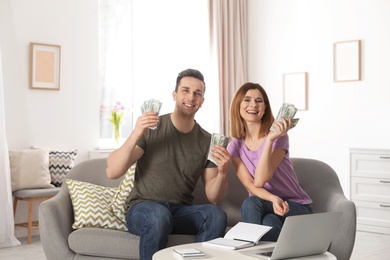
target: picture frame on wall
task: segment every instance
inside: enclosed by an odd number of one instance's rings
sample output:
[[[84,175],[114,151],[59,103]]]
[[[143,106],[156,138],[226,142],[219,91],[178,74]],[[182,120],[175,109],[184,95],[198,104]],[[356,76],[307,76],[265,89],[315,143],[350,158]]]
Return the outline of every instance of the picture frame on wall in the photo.
[[[60,90],[60,78],[61,56],[61,46],[59,45],[47,44],[30,42],[30,88],[33,89],[58,90]]]
[[[351,41],[338,42],[334,43],[334,82],[349,81],[359,81],[361,78],[361,68],[360,70],[361,63],[361,59],[360,55],[361,49],[361,40],[355,40]]]
[[[298,72],[296,73],[285,73],[283,76],[283,102],[292,104],[299,110],[308,110],[307,89],[307,72]]]

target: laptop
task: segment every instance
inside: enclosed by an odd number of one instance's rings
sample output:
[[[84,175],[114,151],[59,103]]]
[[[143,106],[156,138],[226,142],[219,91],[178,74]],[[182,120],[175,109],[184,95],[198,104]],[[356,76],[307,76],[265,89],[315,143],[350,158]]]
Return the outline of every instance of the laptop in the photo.
[[[321,213],[291,216],[287,217],[281,231],[278,239],[274,247],[262,248],[246,251],[241,251],[241,253],[262,259],[273,260],[307,256],[312,255],[322,254],[326,252],[329,246],[337,228],[341,218],[342,212],[327,212],[325,213]]]

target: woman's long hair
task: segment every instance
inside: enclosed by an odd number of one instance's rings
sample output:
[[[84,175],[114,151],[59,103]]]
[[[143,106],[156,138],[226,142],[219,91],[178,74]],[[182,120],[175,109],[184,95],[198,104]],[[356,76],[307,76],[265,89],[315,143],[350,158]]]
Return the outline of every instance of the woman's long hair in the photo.
[[[269,100],[267,94],[263,88],[259,84],[255,83],[247,82],[240,87],[235,94],[232,100],[230,108],[230,133],[231,137],[239,139],[246,137],[247,127],[245,120],[241,117],[240,112],[240,106],[248,90],[255,89],[259,90],[263,97],[265,105],[265,112],[261,120],[261,126],[258,137],[259,138],[266,136],[269,132],[269,130],[274,120],[274,117],[271,108]]]

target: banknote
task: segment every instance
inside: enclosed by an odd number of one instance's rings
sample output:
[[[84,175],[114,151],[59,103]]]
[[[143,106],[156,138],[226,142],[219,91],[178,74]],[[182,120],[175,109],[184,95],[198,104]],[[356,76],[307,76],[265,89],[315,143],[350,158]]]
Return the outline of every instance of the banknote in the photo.
[[[297,124],[299,120],[299,118],[293,118],[292,121],[290,128],[290,129],[294,128]]]
[[[211,138],[209,150],[208,159],[217,165],[218,165],[218,162],[217,162],[211,158],[211,154],[210,154],[212,150],[215,145],[219,145],[225,147],[226,149],[228,142],[228,137],[225,136],[221,134],[215,133],[213,133]]]
[[[162,105],[162,102],[159,101],[154,99],[148,99],[150,100],[146,100],[141,107],[141,110],[142,114],[148,112],[155,112],[158,116]],[[148,127],[151,129],[154,130],[158,127],[157,126]]]
[[[289,121],[289,119],[292,119],[292,123],[290,128],[292,128],[296,126],[299,120],[299,118],[294,118],[295,115],[297,111],[297,109],[293,104],[285,103],[280,107],[280,108],[275,120],[275,121],[280,122],[282,122],[282,118],[283,118],[287,121]],[[275,129],[272,125],[270,129],[271,131],[275,131]]]

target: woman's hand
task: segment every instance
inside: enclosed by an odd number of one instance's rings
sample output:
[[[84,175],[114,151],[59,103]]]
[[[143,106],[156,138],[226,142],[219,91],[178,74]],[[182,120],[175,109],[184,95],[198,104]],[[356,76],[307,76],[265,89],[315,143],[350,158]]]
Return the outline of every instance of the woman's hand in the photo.
[[[269,138],[273,141],[282,136],[286,135],[288,131],[291,127],[291,119],[288,121],[286,121],[283,117],[281,122],[279,122],[275,120],[273,123],[272,128],[275,130],[271,130],[268,135]]]
[[[276,195],[272,202],[273,203],[273,207],[275,214],[280,215],[278,216],[283,216],[288,213],[289,209],[289,205],[288,205],[287,201],[283,201],[282,199],[277,196]]]

